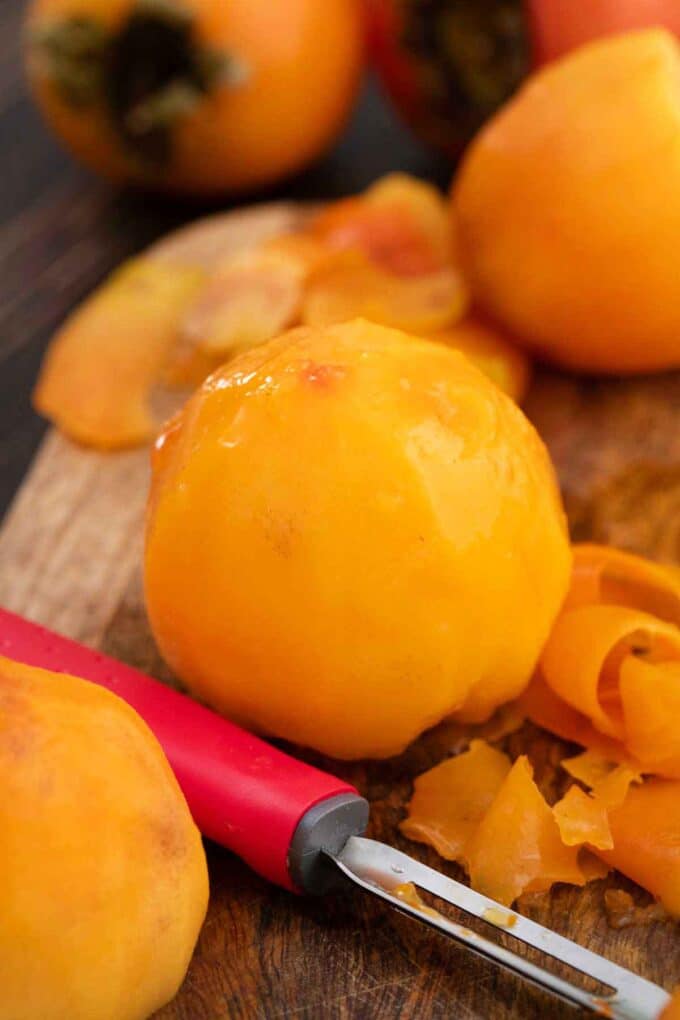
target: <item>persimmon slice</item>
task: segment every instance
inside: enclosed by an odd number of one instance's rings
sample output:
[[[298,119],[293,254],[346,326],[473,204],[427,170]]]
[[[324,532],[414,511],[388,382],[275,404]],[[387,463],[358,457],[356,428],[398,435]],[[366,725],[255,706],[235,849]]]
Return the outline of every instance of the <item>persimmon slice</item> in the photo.
[[[432,273],[406,278],[401,278],[375,265],[363,254],[357,251],[346,251],[338,254],[321,265],[310,277],[303,300],[302,319],[306,325],[323,327],[359,317],[417,334],[427,334],[455,323],[465,312],[468,302],[468,295],[461,275],[454,268],[444,268]]]
[[[177,337],[177,325],[180,317],[202,284],[204,272],[198,268],[160,263],[141,257],[127,262],[96,290],[65,323],[50,345],[33,395],[35,408],[77,442],[103,449],[115,449],[143,443],[154,435],[157,427],[149,403],[151,390]]]
[[[415,779],[413,796],[408,806],[408,815],[400,825],[401,831],[410,839],[432,845],[444,859],[463,861],[468,843],[511,768],[510,758],[481,740],[473,740],[468,751],[444,761]]]
[[[578,848],[564,845],[555,816],[535,784],[531,766],[525,755],[517,759],[467,846],[467,853],[471,884],[477,890],[510,907],[521,893],[545,891],[556,882],[565,882],[583,886],[585,878],[578,864]]]

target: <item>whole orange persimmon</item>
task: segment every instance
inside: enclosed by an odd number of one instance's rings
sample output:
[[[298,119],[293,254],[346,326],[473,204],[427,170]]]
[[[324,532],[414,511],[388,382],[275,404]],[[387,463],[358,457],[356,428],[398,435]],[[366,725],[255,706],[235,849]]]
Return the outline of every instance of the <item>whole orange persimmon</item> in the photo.
[[[675,37],[662,29],[650,29],[595,41],[536,73],[484,128],[471,145],[453,188],[458,249],[475,302],[541,357],[572,369],[602,373],[628,373],[680,367],[680,277],[677,257],[680,228],[680,48]]]
[[[358,0],[89,0],[35,0],[29,10],[26,37],[28,70],[34,93],[49,123],[76,156],[93,170],[115,180],[187,193],[214,193],[249,189],[274,181],[298,169],[320,154],[337,136],[356,96],[363,59],[362,20]]]
[[[145,723],[121,698],[93,683],[0,658],[0,921],[0,1018],[15,1020],[144,1020],[174,997],[185,975],[206,913],[209,889],[206,859],[199,832],[162,749]]]
[[[193,692],[240,723],[344,758],[385,757],[400,751],[423,730],[454,712],[467,719],[482,719],[525,687],[567,588],[571,557],[561,504],[547,450],[521,410],[457,350],[362,320],[321,328],[299,328],[238,357],[207,379],[156,444],[146,537],[145,584],[150,623],[163,655]]]

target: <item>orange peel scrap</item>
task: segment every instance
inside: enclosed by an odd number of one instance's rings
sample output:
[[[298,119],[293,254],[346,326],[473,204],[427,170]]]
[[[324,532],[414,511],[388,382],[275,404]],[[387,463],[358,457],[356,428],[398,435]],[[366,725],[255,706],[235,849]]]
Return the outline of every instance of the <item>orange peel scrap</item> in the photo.
[[[511,766],[508,757],[482,740],[475,740],[468,751],[433,768],[416,780],[414,795],[408,807],[408,816],[400,825],[406,837],[432,845],[442,857],[462,863],[468,869],[472,887],[509,906],[524,892],[544,891],[557,881],[585,884],[585,876],[579,865],[579,846],[565,844],[556,818],[534,782],[532,769],[526,757],[521,757]],[[596,842],[606,842],[593,823],[585,827]]]
[[[597,731],[586,717],[562,701],[546,683],[539,668],[529,685],[518,701],[518,705],[530,721],[561,738],[587,747],[597,752],[606,760],[613,761],[627,759],[627,753],[621,743],[605,736]]]
[[[563,701],[587,717],[601,733],[619,740],[625,739],[625,729],[619,684],[622,665],[633,655],[644,655],[650,662],[676,658],[680,662],[680,629],[638,609],[608,605],[585,605],[562,612],[556,623],[541,656],[541,670],[546,682]]]
[[[564,759],[560,763],[563,769],[570,775],[591,789],[601,783],[612,773],[618,763],[592,748],[588,748],[576,756]]]
[[[321,264],[311,275],[306,288],[302,306],[302,322],[310,326],[323,327],[359,317],[416,334],[427,334],[451,325],[461,318],[467,308],[469,298],[464,282],[458,271],[450,266],[431,273],[405,278],[399,277],[374,264],[362,252],[351,250],[338,253]]]
[[[520,703],[534,722],[564,738],[573,740],[615,762],[628,762],[644,772],[680,779],[680,646],[680,576],[672,570],[620,550],[589,544],[575,547],[571,586],[563,608],[543,651],[536,676]]]
[[[534,781],[532,768],[525,755],[517,759],[467,847],[470,878],[472,887],[509,907],[522,893],[547,891],[556,881],[582,885],[586,881],[578,863],[578,847],[564,846],[557,821]]]
[[[582,872],[587,883],[605,878],[611,870],[608,864],[596,855],[594,851],[589,850],[586,846],[580,849],[578,859],[579,867]]]
[[[653,777],[640,784],[631,786],[623,802],[609,810],[609,821],[614,845],[611,850],[597,850],[598,854],[612,867],[616,868],[657,897],[669,913],[680,918],[680,782]]]
[[[618,549],[593,543],[578,543],[573,546],[573,561],[571,585],[563,609],[567,609],[586,604],[598,604],[620,605],[645,611],[666,621],[680,626],[680,574],[674,569]]]
[[[509,758],[482,740],[473,740],[468,751],[446,760],[415,779],[413,796],[408,806],[408,816],[400,825],[401,831],[410,839],[432,845],[443,858],[463,862],[466,855],[466,847],[501,786],[511,767]]]
[[[553,814],[558,825],[562,842],[567,846],[580,846],[587,844],[598,849],[610,849],[614,846],[608,821],[606,804],[584,792],[579,786],[573,785],[567,791],[565,795],[553,808]]]
[[[668,777],[680,779],[680,660],[654,663],[630,657],[621,665],[620,689],[625,731],[625,744],[637,760],[644,763],[646,769]]]
[[[680,1020],[680,989],[677,989],[673,995],[670,1003],[668,1004],[660,1015],[659,1020]]]
[[[186,312],[180,325],[180,363],[189,363],[186,352],[200,352],[212,359],[212,368],[237,353],[273,338],[298,321],[305,282],[311,270],[327,257],[327,251],[320,243],[303,235],[291,234],[269,239],[256,249],[232,257],[217,266]]]
[[[381,178],[361,195],[335,202],[326,207],[313,219],[309,229],[310,235],[322,241],[334,251],[360,250],[371,262],[396,275],[407,276],[431,273],[450,263],[452,259],[452,233],[449,212],[445,198],[434,186],[405,174],[395,173]]]

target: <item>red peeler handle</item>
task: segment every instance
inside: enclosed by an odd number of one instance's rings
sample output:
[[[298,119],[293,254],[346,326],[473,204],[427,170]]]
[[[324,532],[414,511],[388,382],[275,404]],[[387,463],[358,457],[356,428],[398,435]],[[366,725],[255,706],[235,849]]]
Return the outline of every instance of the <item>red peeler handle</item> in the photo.
[[[322,847],[338,851],[349,836],[364,831],[369,807],[354,788],[332,776],[291,757],[174,690],[132,668],[0,608],[0,654],[26,664],[81,677],[111,690],[138,712],[158,739],[180,784],[198,827],[207,837],[234,851],[262,876],[286,888],[325,891],[332,873],[323,866]]]

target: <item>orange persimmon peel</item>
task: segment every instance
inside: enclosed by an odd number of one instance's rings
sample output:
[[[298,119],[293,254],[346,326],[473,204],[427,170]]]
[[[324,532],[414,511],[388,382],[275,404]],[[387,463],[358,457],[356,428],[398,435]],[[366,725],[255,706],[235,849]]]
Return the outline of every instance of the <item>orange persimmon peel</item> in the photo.
[[[598,849],[597,853],[612,867],[616,868],[658,898],[669,913],[676,917],[680,916],[680,782],[653,777],[638,785],[632,785],[621,803],[609,810],[608,815],[613,841],[612,850]]]
[[[553,808],[553,814],[557,823],[562,841],[567,846],[581,846],[585,844],[596,849],[612,849],[613,843],[607,815],[607,807],[605,803],[586,793],[578,786],[574,784],[569,788],[564,796]]]
[[[309,227],[309,233],[335,251],[360,250],[370,261],[391,273],[401,276],[414,276],[433,273],[452,262],[452,232],[449,212],[445,198],[434,186],[405,174],[395,173],[381,178],[361,195],[330,204],[315,217]]]
[[[104,449],[113,449],[137,445],[151,439],[157,427],[150,405],[150,395],[176,339],[178,321],[198,290],[204,278],[204,272],[199,268],[159,262],[142,257],[125,262],[67,321],[50,344],[33,396],[34,407],[76,442]]]
[[[466,847],[501,786],[511,767],[509,758],[482,740],[473,740],[468,751],[444,761],[417,778],[414,785],[414,793],[408,808],[408,817],[400,824],[401,831],[410,839],[432,845],[443,858],[463,862],[466,858]]]
[[[638,609],[609,605],[586,605],[563,611],[555,624],[541,657],[541,670],[546,682],[563,701],[589,718],[596,729],[606,735],[625,742],[626,733],[620,692],[621,670],[633,656],[644,656],[649,663],[671,660],[680,661],[680,629]]]
[[[534,782],[532,768],[526,756],[521,756],[515,762],[466,847],[471,886],[509,907],[523,892],[538,892],[548,890],[556,881],[580,885],[586,882],[578,863],[578,847],[564,845],[555,816]]]
[[[544,648],[535,678],[521,700],[521,707],[533,721],[558,735],[582,744],[613,762],[627,762],[642,771],[680,779],[680,677],[680,577],[671,570],[628,553],[591,544],[575,547],[571,586],[563,608]]]
[[[565,610],[581,605],[594,604],[618,605],[642,610],[680,627],[680,575],[672,569],[639,556],[612,547],[591,543],[580,543],[573,546],[573,562],[571,584],[563,608]]]
[[[324,262],[311,275],[306,287],[302,308],[302,320],[305,325],[323,327],[359,317],[421,335],[452,325],[462,317],[468,306],[468,294],[460,273],[452,267],[446,267],[431,273],[405,278],[401,278],[373,263],[361,251],[350,250],[339,252]]]
[[[468,751],[435,767],[417,779],[407,818],[401,823],[401,830],[409,838],[432,845],[444,858],[461,862],[469,872],[472,886],[509,907],[522,892],[546,890],[557,880],[583,885],[585,877],[579,865],[579,845],[564,845],[557,819],[535,784],[531,767],[526,757],[521,757],[511,766],[508,757],[481,740],[473,741]],[[591,811],[592,819],[585,827],[596,842],[608,845],[602,833],[603,822]]]

